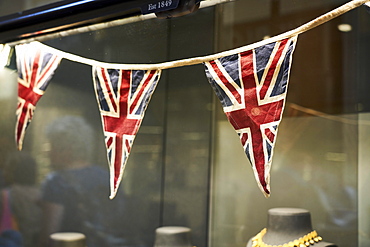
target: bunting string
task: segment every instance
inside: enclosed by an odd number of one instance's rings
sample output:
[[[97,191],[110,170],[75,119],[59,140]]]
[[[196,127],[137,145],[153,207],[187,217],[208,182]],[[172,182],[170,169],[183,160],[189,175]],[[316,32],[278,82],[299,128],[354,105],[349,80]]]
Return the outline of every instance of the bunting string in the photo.
[[[243,149],[252,166],[256,180],[261,191],[266,197],[270,197],[270,173],[274,148],[279,125],[284,111],[293,53],[296,45],[298,35],[316,27],[369,1],[365,0],[353,0],[297,28],[265,40],[230,50],[211,55],[184,59],[154,64],[117,64],[102,62],[65,52],[37,42],[33,42],[16,46],[18,74],[18,99],[16,131],[16,137],[17,147],[21,150],[25,132],[32,119],[37,103],[44,93],[61,60],[65,59],[91,66],[96,97],[100,112],[104,131],[107,154],[111,177],[111,200],[115,196],[122,178],[125,167],[136,135],[139,129],[151,97],[160,78],[161,71],[165,69],[199,64],[203,63],[208,81],[221,102],[223,109],[230,123],[240,138]],[[2,54],[7,54],[6,46],[1,45]]]
[[[9,46],[13,46],[32,42],[37,41],[49,40],[52,39],[61,38],[72,35],[96,31],[108,28],[125,25],[131,23],[143,21],[156,18],[158,17],[153,13],[150,14],[140,15],[101,23],[94,24],[76,28],[72,28],[70,29],[57,32],[53,32],[56,31],[52,29],[50,30],[44,30],[44,33],[46,33],[36,37],[27,38],[20,40],[8,43]],[[199,8],[204,8],[227,2],[234,1],[232,0],[212,0],[210,1],[202,1]],[[53,33],[48,33],[49,31]]]
[[[107,67],[114,69],[150,70],[160,70],[193,65],[199,64],[237,53],[243,52],[249,50],[271,43],[287,38],[293,37],[308,31],[325,23],[341,15],[370,1],[368,0],[353,0],[327,13],[320,16],[315,19],[292,30],[255,43],[230,50],[210,55],[185,59],[177,60],[154,64],[115,64],[102,62],[61,51],[53,48],[54,52],[68,60],[84,64],[106,68]]]

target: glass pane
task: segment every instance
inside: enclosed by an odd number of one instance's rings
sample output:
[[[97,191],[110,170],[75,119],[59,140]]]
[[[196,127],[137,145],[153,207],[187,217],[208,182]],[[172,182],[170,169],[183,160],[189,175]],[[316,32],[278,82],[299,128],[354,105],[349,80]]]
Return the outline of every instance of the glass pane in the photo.
[[[249,162],[240,144],[240,140],[226,118],[219,103],[216,108],[214,167],[212,175],[212,199],[210,221],[210,246],[245,246],[249,239],[267,226],[268,209],[282,207],[304,208],[310,211],[314,229],[328,242],[332,242],[340,246],[358,246],[358,236],[364,247],[369,239],[366,224],[368,217],[366,196],[361,194],[366,183],[366,140],[366,121],[358,121],[357,110],[368,112],[367,101],[362,93],[368,89],[366,66],[369,62],[369,49],[364,40],[369,38],[368,26],[370,17],[363,6],[299,36],[293,59],[291,75],[286,105],[276,142],[271,173],[271,197],[266,199],[258,188]],[[344,1],[318,1],[300,2],[287,0],[285,1],[261,1],[257,4],[251,4],[241,1],[226,4],[220,7],[219,33],[228,35],[220,35],[218,39],[218,47],[223,50],[252,43],[293,29],[339,6]],[[248,5],[248,12],[257,13],[263,9],[259,19],[247,14],[241,19],[239,11]],[[349,24],[353,31],[343,32],[337,27],[341,24]],[[358,181],[358,174],[363,179]]]
[[[370,185],[369,178],[370,171],[369,170],[369,158],[370,138],[368,138],[370,133],[370,117],[369,113],[362,113],[359,118],[359,177],[358,186],[359,190],[358,194],[359,199],[358,203],[359,207],[359,246],[370,246],[370,227],[369,223],[370,213],[370,202],[368,194],[368,189]]]
[[[27,130],[22,153],[29,153],[31,158],[35,160],[38,170],[36,189],[40,193],[41,209],[29,201],[24,203],[28,207],[35,206],[41,215],[48,212],[46,234],[37,227],[33,228],[35,236],[27,246],[39,246],[37,238],[42,237],[46,238],[55,231],[66,231],[83,232],[87,237],[89,247],[140,246],[153,246],[156,228],[163,226],[185,226],[192,229],[192,240],[195,245],[206,246],[207,241],[208,201],[211,123],[212,119],[212,93],[206,81],[202,64],[163,71],[160,81],[147,109],[144,120],[134,143],[118,194],[113,200],[109,201],[109,183],[107,175],[108,167],[103,132],[91,75],[91,66],[62,60],[45,94],[39,102],[33,119]],[[58,49],[89,58],[114,63],[155,63],[202,55],[213,52],[213,41],[214,9],[201,9],[198,14],[171,20],[162,20],[156,19],[48,41],[44,43]],[[70,115],[82,118],[93,128],[94,141],[85,141],[95,146],[89,160],[105,174],[100,176],[96,172],[88,170],[77,161],[60,163],[56,168],[53,150],[60,144],[49,141],[44,130],[50,125],[60,128],[61,123],[68,124],[59,119]],[[8,157],[9,150],[14,151],[14,116],[16,104],[16,74],[6,69],[5,81],[0,92],[5,92],[5,87],[11,87],[2,105],[4,121],[0,122],[4,125],[1,140],[5,141],[1,148],[4,159]],[[103,224],[96,221],[81,226],[77,215],[81,212],[95,212]],[[65,128],[66,133],[58,139],[61,144],[64,138],[71,135],[78,140],[82,131],[74,130],[75,123]],[[90,185],[99,180],[104,189],[102,193],[95,188],[86,189],[85,185]],[[107,210],[94,210],[93,204],[85,201],[96,203],[96,207],[106,205]],[[40,217],[35,216],[36,226],[45,226]],[[82,193],[87,200],[79,202]],[[107,226],[115,232],[104,232]],[[104,241],[110,240],[107,244],[99,241],[100,235]],[[13,58],[10,68],[16,69]],[[3,185],[12,189],[14,183]],[[21,230],[24,236],[31,230]],[[68,153],[59,156],[71,158]],[[66,141],[74,145],[72,139]]]
[[[0,71],[0,176],[0,187],[10,191],[13,209],[19,220],[19,227],[26,247],[40,246],[39,239],[57,231],[78,231],[87,234],[88,247],[154,246],[156,228],[163,226],[185,226],[192,229],[192,246],[246,246],[249,239],[267,225],[267,209],[279,207],[295,207],[309,209],[313,227],[327,242],[333,242],[339,246],[368,246],[370,241],[368,225],[369,211],[367,170],[368,130],[370,103],[368,98],[369,58],[370,16],[365,8],[361,7],[299,36],[294,55],[287,100],[275,147],[271,177],[271,197],[266,199],[258,189],[252,170],[237,135],[227,120],[205,76],[202,64],[165,70],[147,109],[144,120],[134,143],[118,194],[115,199],[109,200],[109,183],[107,158],[100,116],[93,87],[90,66],[63,60],[56,72],[47,91],[38,104],[32,122],[28,127],[22,152],[15,151],[14,134],[17,99],[17,75],[14,55],[10,66]],[[275,1],[253,1],[232,2],[204,9],[187,16],[166,20],[155,19],[46,41],[47,45],[88,58],[115,63],[156,63],[210,54],[249,44],[295,28],[344,3],[344,0],[308,1],[285,0]],[[63,122],[60,117],[72,116],[84,119],[92,129],[91,141],[83,141],[93,147],[88,162],[71,161],[73,156],[64,152],[88,146],[78,144],[84,133],[69,121]],[[15,5],[1,1],[0,16],[46,4],[52,1],[22,1]],[[46,133],[50,126],[57,127],[67,126],[66,134],[53,142]],[[73,137],[58,155],[66,160],[59,165],[52,151],[69,136]],[[92,212],[97,212],[87,224],[80,225],[77,220]],[[352,30],[343,32],[337,27],[341,24],[349,24]],[[99,242],[99,236],[108,243]],[[104,210],[95,209],[105,205]]]
[[[48,4],[60,1],[61,0],[13,0],[11,1],[0,1],[0,16],[3,16],[8,15],[38,7]]]

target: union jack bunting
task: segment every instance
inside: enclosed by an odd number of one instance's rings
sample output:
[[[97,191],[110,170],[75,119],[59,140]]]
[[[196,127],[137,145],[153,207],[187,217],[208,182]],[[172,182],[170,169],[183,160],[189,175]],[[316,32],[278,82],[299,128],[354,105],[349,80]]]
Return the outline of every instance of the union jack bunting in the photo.
[[[16,112],[17,119],[16,122],[16,143],[19,150],[21,150],[26,129],[31,122],[37,103],[45,91],[50,81],[62,58],[59,56],[54,54],[38,45],[38,43],[30,43],[16,46],[16,53],[18,73],[18,104]]]
[[[239,136],[245,152],[250,161],[259,187],[267,198],[270,194],[270,171],[274,146],[279,124],[281,120],[286,96],[291,65],[292,56],[295,46],[297,36],[272,43],[250,50],[244,52],[223,57],[209,62],[205,62],[205,69],[207,77],[216,94],[221,102],[224,111],[229,121],[236,131]]]
[[[10,46],[2,44],[0,44],[0,69],[4,68],[8,63],[10,51],[11,51]]]
[[[107,153],[110,170],[111,182],[110,181],[111,192],[110,199],[114,198],[120,183],[134,139],[138,131],[144,116],[147,106],[159,80],[161,72],[160,70],[122,70],[97,67],[93,67],[93,74],[95,91],[101,115],[104,130]]]

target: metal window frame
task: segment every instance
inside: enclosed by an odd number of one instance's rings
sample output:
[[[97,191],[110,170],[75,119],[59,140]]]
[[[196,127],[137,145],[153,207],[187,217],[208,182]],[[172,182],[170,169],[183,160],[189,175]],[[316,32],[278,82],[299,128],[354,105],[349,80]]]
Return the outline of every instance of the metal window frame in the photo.
[[[47,39],[60,37],[78,33],[97,30],[113,26],[122,25],[131,22],[139,21],[147,19],[156,18],[154,13],[142,15],[142,7],[154,2],[163,0],[65,0],[46,5],[18,13],[0,17],[0,44],[6,44],[13,45],[37,40],[40,41]],[[235,0],[195,0],[196,3],[200,3],[200,8],[213,6],[224,3],[233,1]]]
[[[141,6],[153,1],[151,0],[65,0],[43,6],[25,11],[1,17],[0,18],[0,43],[9,43],[33,37],[37,37],[62,31],[109,21],[141,15]]]

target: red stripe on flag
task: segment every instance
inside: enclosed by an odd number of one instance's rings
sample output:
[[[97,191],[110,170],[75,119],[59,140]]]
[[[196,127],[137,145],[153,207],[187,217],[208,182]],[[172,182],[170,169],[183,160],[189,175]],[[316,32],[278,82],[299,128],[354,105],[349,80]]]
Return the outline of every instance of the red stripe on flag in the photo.
[[[40,82],[44,80],[45,76],[47,76],[49,72],[54,65],[55,63],[59,63],[59,58],[58,60],[57,56],[53,56],[47,64],[40,75],[39,76],[38,81]]]
[[[248,139],[248,134],[246,133],[242,133],[240,137],[241,142],[243,145],[244,146]]]
[[[265,133],[266,137],[270,140],[271,143],[273,143],[275,138],[275,134],[269,129],[267,129],[269,128],[265,129]]]
[[[114,189],[118,188],[117,187],[117,182],[121,172],[122,157],[123,149],[123,143],[122,136],[118,135],[116,135],[115,151],[114,164]]]
[[[144,91],[149,83],[156,72],[157,71],[153,70],[151,71],[150,71],[148,76],[144,82],[140,87],[140,91],[135,93],[138,95],[140,95],[139,97],[135,97],[135,99],[130,106],[130,113],[134,113],[132,112],[137,105],[137,103],[140,99],[140,96],[142,96]],[[132,72],[131,75],[132,77]],[[131,79],[132,81],[132,78]]]
[[[113,142],[113,138],[111,137],[110,136],[106,142],[106,146],[109,148],[112,144]]]
[[[114,103],[116,102],[112,93],[112,90],[110,90],[111,86],[111,84],[107,77],[106,73],[106,69],[102,68],[101,69],[101,74],[105,85],[108,90],[107,89],[108,93],[107,91],[109,99],[109,100],[112,104],[111,105],[113,106],[114,110],[114,112],[117,112],[117,105]]]
[[[39,69],[40,57],[40,51],[38,51],[35,53],[35,57],[34,60],[32,64],[31,76],[30,81],[30,88],[33,89],[36,85],[38,69]]]
[[[127,150],[127,152],[130,153],[131,149],[131,145],[129,140],[127,139],[126,138],[125,143]]]
[[[260,92],[260,98],[263,99],[264,99],[272,81],[272,79],[276,69],[276,65],[278,64],[279,60],[281,57],[284,49],[287,43],[288,39],[285,39],[278,43],[279,45],[279,47],[274,57],[273,58],[271,65],[268,67],[268,71],[265,80],[263,81],[263,85]]]
[[[240,96],[240,93],[236,91],[236,90],[232,85],[231,87],[230,83],[223,74],[218,66],[215,62],[216,61],[210,61],[209,64],[210,64],[217,75],[218,77],[226,87],[228,90],[228,91],[232,93],[234,97],[240,105],[242,102],[242,100]]]

